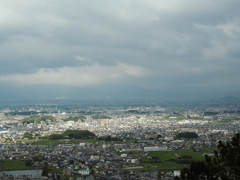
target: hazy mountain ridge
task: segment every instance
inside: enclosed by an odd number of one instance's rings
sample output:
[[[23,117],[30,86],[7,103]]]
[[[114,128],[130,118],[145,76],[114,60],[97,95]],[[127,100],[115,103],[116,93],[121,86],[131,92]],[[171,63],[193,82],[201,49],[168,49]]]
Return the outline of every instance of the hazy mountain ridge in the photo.
[[[229,96],[221,98],[221,100],[239,100],[239,98],[232,96]]]
[[[42,85],[20,86],[10,86],[2,84],[0,90],[0,98],[3,100],[26,100],[49,99],[70,99],[93,98],[140,98],[144,99],[151,98],[155,99],[160,98],[186,98],[199,97],[216,98],[220,98],[226,96],[224,100],[235,99],[239,99],[233,96],[240,94],[237,92],[231,94],[233,95],[227,96],[232,93],[226,93],[206,91],[195,91],[191,90],[185,91],[180,91],[172,89],[171,91],[165,90],[161,90],[145,89],[140,87],[134,86],[124,86],[120,85],[116,86],[110,85],[86,87],[67,86],[61,85]]]

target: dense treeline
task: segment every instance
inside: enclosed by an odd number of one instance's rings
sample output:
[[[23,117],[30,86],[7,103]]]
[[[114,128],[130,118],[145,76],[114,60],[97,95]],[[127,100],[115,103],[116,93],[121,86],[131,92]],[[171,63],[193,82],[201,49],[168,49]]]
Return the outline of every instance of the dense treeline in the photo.
[[[51,120],[52,121],[56,121],[56,119],[54,117],[50,116],[31,116],[33,117],[24,118],[22,121],[24,124],[25,122],[29,124],[30,123],[34,123],[36,121],[38,123],[40,123],[42,121]]]
[[[190,164],[192,161],[192,159],[187,158],[183,158],[181,159],[169,159],[168,162],[174,162],[178,164]]]
[[[53,140],[58,140],[63,139],[63,135],[61,134],[51,134],[48,138],[48,139]],[[45,138],[47,138],[46,136]]]
[[[177,160],[176,163],[179,164],[190,164],[192,160],[186,159],[179,159],[181,160]]]
[[[215,150],[214,153],[215,156],[211,157],[206,155],[205,157],[205,161],[192,161],[189,167],[190,168],[185,168],[181,170],[181,174],[180,177],[175,177],[175,180],[200,180],[204,179],[213,180],[235,180],[240,179],[240,170],[239,172],[240,166],[240,134],[236,134],[236,137],[233,137],[232,140],[227,142],[228,143],[223,143],[219,140],[219,145],[217,146],[218,150]]]
[[[126,111],[126,113],[139,113],[139,111],[137,110],[130,110]]]
[[[77,113],[81,114],[82,115],[90,115],[95,114],[90,111],[78,111]]]
[[[184,133],[179,133],[176,137],[177,139],[188,138],[198,138],[198,135],[196,133],[192,132],[182,132]]]
[[[192,156],[188,155],[185,155],[178,157],[178,159],[192,159]]]
[[[63,120],[66,121],[74,121],[77,122],[80,118],[81,122],[84,122],[86,118],[85,116],[71,116]]]
[[[96,116],[91,116],[93,120],[94,119],[109,119],[111,118],[105,115],[94,115]]]
[[[24,138],[33,139],[33,138],[32,134],[28,133],[29,132],[26,132],[23,137]]]
[[[143,111],[133,110],[130,110],[126,111],[126,113],[130,113],[139,114],[149,114],[151,112],[149,111]]]
[[[40,114],[47,113],[46,111],[40,112],[32,111],[18,112],[20,111],[15,111],[13,112],[5,113],[5,116],[14,116],[18,115],[25,116],[36,115]]]
[[[52,134],[49,136],[42,137],[41,139],[59,140],[62,139],[92,139],[96,138],[96,135],[93,133],[87,130],[68,130],[63,133],[61,134]]]
[[[211,115],[217,115],[219,113],[217,112],[204,112],[205,117],[206,116]]]
[[[67,136],[72,139],[72,138],[76,139],[87,138],[95,138],[96,136],[95,134],[87,130],[66,130],[63,134],[63,136]]]

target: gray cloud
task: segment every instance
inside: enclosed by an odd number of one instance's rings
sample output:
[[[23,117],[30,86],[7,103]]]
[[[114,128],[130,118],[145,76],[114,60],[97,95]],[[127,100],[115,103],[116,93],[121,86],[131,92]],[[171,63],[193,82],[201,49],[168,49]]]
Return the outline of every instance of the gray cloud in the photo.
[[[75,0],[69,1],[53,0],[49,1],[15,0],[10,1],[3,0],[0,4],[0,74],[2,81],[12,80],[20,82],[32,81],[26,77],[34,77],[43,78],[38,82],[45,83],[43,72],[47,71],[56,72],[65,70],[74,72],[78,69],[83,69],[86,74],[89,69],[91,76],[105,78],[112,75],[115,67],[117,75],[120,69],[126,73],[111,83],[133,84],[148,88],[164,88],[178,86],[211,86],[218,87],[227,85],[232,86],[240,86],[239,81],[233,80],[240,76],[238,69],[239,65],[240,29],[240,17],[238,8],[240,4],[237,0],[221,1],[191,1],[183,0],[166,2],[157,0],[146,1],[140,0],[126,1],[98,0],[83,1]],[[144,74],[140,76],[133,76],[135,70],[129,71],[129,67],[141,68],[151,73]],[[61,84],[57,77],[56,81],[46,83]],[[91,83],[106,83],[106,81],[98,80]],[[76,81],[71,81],[71,85],[81,85]],[[103,70],[93,71],[96,65]],[[112,72],[103,73],[107,69]],[[88,80],[78,80],[83,83]],[[20,76],[20,80],[13,77]],[[119,68],[119,63],[124,65]],[[70,82],[72,77],[68,76]],[[42,75],[38,76],[41,71]]]

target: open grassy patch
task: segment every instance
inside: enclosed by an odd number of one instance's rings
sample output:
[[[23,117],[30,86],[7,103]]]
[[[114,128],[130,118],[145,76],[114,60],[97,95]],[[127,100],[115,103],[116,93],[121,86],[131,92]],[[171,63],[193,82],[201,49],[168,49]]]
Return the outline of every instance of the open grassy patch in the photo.
[[[28,142],[29,141],[34,142],[36,140],[34,139],[27,139],[29,140],[25,139],[19,140],[21,139],[15,141]]]
[[[40,140],[40,141],[32,143],[32,145],[47,145],[51,143],[54,144],[60,144],[67,143],[65,141],[53,140]]]
[[[214,121],[211,123],[215,124],[219,124],[228,123],[232,123],[235,121],[233,120],[237,120],[232,118],[230,119],[223,119],[220,121]]]
[[[3,170],[15,170],[30,169],[34,169],[33,167],[29,166],[25,166],[25,162],[20,160],[5,160],[1,161],[0,169]]]
[[[182,121],[184,119],[182,117],[178,117],[173,119],[167,118],[163,120],[174,121]]]
[[[150,156],[158,157],[160,160],[165,161],[172,159],[177,159],[177,157],[175,155],[176,152],[174,151],[152,151],[154,152],[150,152],[149,155]]]
[[[57,173],[62,174],[63,172],[63,168],[57,168],[49,166],[48,165],[49,172],[52,173]]]
[[[81,142],[93,143],[97,142],[101,142],[101,140],[93,139],[82,139],[84,140],[80,139],[71,139],[66,141],[64,140],[48,140],[44,139],[37,142],[35,142],[31,145],[48,145],[49,143],[56,144],[63,144],[68,143],[77,144]]]
[[[181,169],[185,167],[185,166],[189,166],[189,164],[181,164],[177,163],[177,161],[179,162],[178,156],[190,156],[193,158],[189,159],[190,161],[194,160],[197,161],[201,160],[205,160],[205,156],[203,154],[207,153],[211,155],[216,148],[217,147],[210,147],[212,148],[204,147],[202,148],[196,148],[197,152],[191,151],[193,150],[187,151],[157,151],[149,152],[148,156],[154,157],[152,158],[154,159],[149,159],[146,157],[142,157],[141,160],[141,164],[143,164],[145,166],[158,166],[157,170],[172,169]],[[151,167],[144,167],[144,168],[133,170],[136,171],[146,170],[150,168],[152,171]]]
[[[157,163],[147,164],[143,163],[143,168],[134,169],[130,169],[136,172],[143,171],[151,171],[160,170],[175,169],[183,169],[184,167],[188,167],[188,165],[179,164],[172,162],[168,163]],[[156,168],[150,167],[152,166],[157,166]]]

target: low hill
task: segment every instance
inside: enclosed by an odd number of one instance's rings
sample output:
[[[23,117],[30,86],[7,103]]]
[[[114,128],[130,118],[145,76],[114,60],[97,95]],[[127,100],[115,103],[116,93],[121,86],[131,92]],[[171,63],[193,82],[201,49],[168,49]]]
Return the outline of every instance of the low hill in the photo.
[[[91,139],[96,138],[96,135],[93,133],[87,130],[67,130],[61,134],[53,134],[49,136],[49,139],[52,140],[67,139]],[[45,138],[47,138],[46,136]]]
[[[238,100],[239,98],[232,96],[228,96],[226,97],[220,99],[222,100]]]

